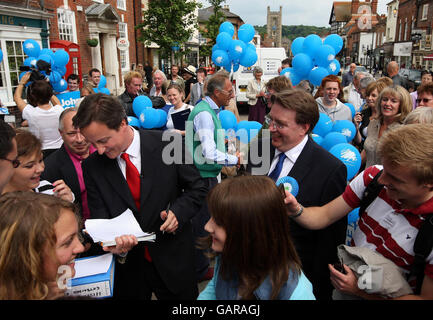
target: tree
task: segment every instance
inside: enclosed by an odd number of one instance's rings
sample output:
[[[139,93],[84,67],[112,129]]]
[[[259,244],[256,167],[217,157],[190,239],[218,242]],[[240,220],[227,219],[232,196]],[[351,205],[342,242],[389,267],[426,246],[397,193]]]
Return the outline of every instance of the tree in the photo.
[[[220,5],[226,1],[224,0],[207,0],[213,7],[213,13],[205,23],[205,29],[201,29],[200,32],[205,38],[210,40],[206,44],[200,47],[200,56],[211,56],[212,51],[212,47],[216,44],[216,38],[219,33],[219,26],[226,20],[224,15],[222,11],[222,6]]]
[[[167,59],[171,57],[173,52],[172,47],[176,46],[180,47],[189,40],[192,35],[194,30],[198,28],[197,19],[194,11],[202,5],[195,0],[154,0],[149,2],[149,6],[148,10],[143,12],[143,22],[135,27],[140,30],[139,41],[144,43],[144,45],[150,45],[152,42],[158,44],[161,57]],[[181,50],[177,55],[181,55],[185,52]]]

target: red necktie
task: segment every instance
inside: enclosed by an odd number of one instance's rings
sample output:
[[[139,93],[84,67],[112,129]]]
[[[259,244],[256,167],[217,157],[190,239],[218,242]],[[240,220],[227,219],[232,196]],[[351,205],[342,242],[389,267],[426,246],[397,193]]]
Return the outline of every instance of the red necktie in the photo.
[[[131,193],[134,201],[138,210],[140,210],[140,175],[137,169],[132,162],[131,162],[127,153],[122,153],[121,158],[125,161],[126,165],[126,179]],[[145,257],[150,263],[152,260],[147,246],[145,246]]]

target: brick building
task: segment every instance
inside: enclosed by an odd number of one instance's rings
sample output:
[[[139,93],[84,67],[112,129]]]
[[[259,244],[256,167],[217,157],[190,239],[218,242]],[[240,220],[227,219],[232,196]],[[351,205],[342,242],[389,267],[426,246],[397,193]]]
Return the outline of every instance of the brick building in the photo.
[[[416,9],[417,5],[415,0],[399,0],[395,39],[393,55],[401,67],[408,67],[408,68],[412,66],[412,53],[413,45],[412,38],[411,34],[416,22]]]
[[[414,29],[413,27],[411,36],[412,34],[413,43],[412,64],[417,68],[433,70],[433,53],[432,40],[433,18],[433,0],[420,0],[417,4]]]

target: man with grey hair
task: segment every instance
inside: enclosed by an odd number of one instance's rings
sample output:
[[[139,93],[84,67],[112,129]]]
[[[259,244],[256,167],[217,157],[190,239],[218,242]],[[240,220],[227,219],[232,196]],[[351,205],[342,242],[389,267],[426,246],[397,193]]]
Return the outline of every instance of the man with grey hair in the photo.
[[[44,160],[45,164],[45,169],[41,176],[42,179],[52,182],[61,179],[70,187],[75,196],[75,203],[80,207],[80,211],[83,221],[89,217],[90,213],[87,204],[87,192],[83,177],[83,172],[81,166],[82,161],[88,157],[92,153],[96,150],[84,137],[77,128],[73,127],[72,119],[77,112],[77,108],[66,108],[61,114],[59,118],[59,131],[64,143],[60,148],[50,155]]]
[[[408,83],[406,79],[399,74],[399,64],[395,61],[390,61],[387,66],[387,70],[388,76],[389,77],[393,80],[393,84],[395,85],[399,85],[403,87],[407,90],[409,89]]]
[[[356,72],[353,78],[353,79],[352,83],[347,86],[343,88],[344,98],[346,102],[351,103],[354,107],[356,112],[358,112],[363,104],[364,102],[360,94],[360,83],[361,79],[365,77],[367,73],[361,72]]]
[[[359,83],[359,93],[362,99],[365,100],[366,89],[369,84],[375,81],[374,77],[369,73],[366,73],[364,77],[362,78],[361,79]]]
[[[218,115],[220,108],[229,104],[230,99],[234,97],[234,90],[227,74],[218,72],[209,79],[206,89],[206,95],[194,108],[189,115],[186,127],[185,142],[188,150],[192,155],[194,163],[204,180],[209,191],[218,183],[217,177],[220,173],[223,166],[240,166],[240,155],[231,155],[226,152],[225,139],[225,135],[220,121]],[[200,238],[207,235],[204,226],[210,218],[209,211],[205,202],[201,209],[192,220],[195,238]],[[197,280],[209,280],[213,277],[209,267],[209,260],[200,250],[196,250],[196,268]]]
[[[167,78],[163,71],[159,70],[155,70],[153,74],[153,83],[154,83],[151,89],[150,88],[149,96],[162,96],[162,86],[166,81],[167,83]]]

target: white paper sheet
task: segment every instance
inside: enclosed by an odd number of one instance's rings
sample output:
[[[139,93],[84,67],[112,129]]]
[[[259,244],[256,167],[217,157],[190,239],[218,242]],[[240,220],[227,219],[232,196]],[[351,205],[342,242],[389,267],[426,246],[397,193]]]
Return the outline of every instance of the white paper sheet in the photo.
[[[75,261],[75,274],[74,278],[79,278],[97,274],[106,273],[108,270],[112,261],[113,255],[114,254],[108,253],[103,255],[84,259]]]
[[[90,235],[95,242],[114,241],[115,237],[126,235],[133,235],[139,237],[151,235],[142,231],[131,210],[128,209],[120,215],[112,219],[86,219],[85,224],[86,232]]]

